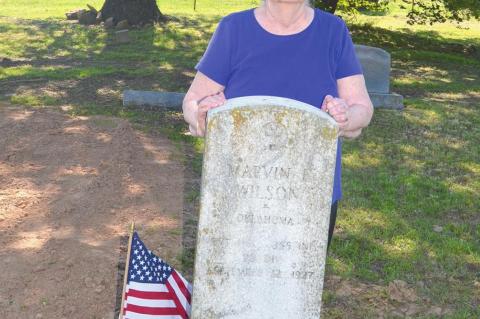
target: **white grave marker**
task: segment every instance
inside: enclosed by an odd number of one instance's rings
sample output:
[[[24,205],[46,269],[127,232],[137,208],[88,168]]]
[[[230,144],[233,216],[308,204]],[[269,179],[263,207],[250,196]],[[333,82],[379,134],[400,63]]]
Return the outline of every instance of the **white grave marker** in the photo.
[[[324,112],[312,106],[293,100],[275,97],[258,96],[230,99],[225,106],[209,111],[202,178],[201,205],[195,265],[192,318],[197,319],[222,318],[258,318],[267,319],[296,318],[307,319],[320,317],[323,282],[337,143],[338,128],[334,120]]]

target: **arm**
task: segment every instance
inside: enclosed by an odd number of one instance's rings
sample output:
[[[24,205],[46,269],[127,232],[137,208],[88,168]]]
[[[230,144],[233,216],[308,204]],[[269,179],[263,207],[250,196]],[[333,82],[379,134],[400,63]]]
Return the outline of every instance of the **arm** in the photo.
[[[362,129],[368,125],[373,115],[373,106],[367,91],[363,75],[359,74],[342,78],[337,80],[339,98],[334,98],[328,95],[323,102],[322,109],[330,114],[338,123],[340,130],[340,136],[348,138],[357,138],[361,133]]]
[[[198,71],[184,99],[182,106],[185,120],[189,125],[190,132],[195,136],[204,136],[207,111],[212,108],[222,105],[225,101],[225,97],[223,93],[231,71],[230,66],[230,62],[232,51],[232,38],[231,25],[228,18],[223,18],[219,23],[204,54],[199,62],[195,67]]]
[[[189,129],[193,136],[205,136],[205,125],[207,113],[209,109],[217,107],[225,103],[225,97],[223,93],[225,87],[212,80],[202,73],[198,71],[183,101],[182,109],[185,121],[189,124]]]

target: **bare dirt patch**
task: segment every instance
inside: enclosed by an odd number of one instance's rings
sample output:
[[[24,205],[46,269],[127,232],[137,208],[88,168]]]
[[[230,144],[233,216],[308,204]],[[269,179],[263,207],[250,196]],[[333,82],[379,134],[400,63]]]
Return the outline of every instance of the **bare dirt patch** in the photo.
[[[149,247],[175,267],[179,267],[182,241],[182,222],[184,179],[184,168],[178,161],[177,151],[166,138],[146,135],[137,131],[125,120],[101,116],[87,117],[72,117],[57,111],[46,109],[29,109],[0,105],[0,318],[113,318],[118,302],[118,292],[123,272],[127,235],[130,222],[135,218],[141,236]]]

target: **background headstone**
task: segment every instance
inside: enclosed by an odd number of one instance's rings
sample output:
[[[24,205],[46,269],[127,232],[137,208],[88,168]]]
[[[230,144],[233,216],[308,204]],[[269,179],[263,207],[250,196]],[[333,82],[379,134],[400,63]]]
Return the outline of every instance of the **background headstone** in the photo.
[[[126,29],[124,30],[120,30],[115,32],[116,42],[119,43],[126,43],[130,42],[129,31],[130,30]]]
[[[370,98],[375,108],[381,107],[382,108],[396,109],[400,110],[404,108],[403,100],[403,96],[400,95],[395,93],[370,93],[369,91]]]
[[[202,178],[202,189],[197,249],[196,253],[192,313],[192,319],[229,318],[242,319],[260,318],[264,319],[298,318],[307,319],[320,317],[323,282],[337,143],[338,129],[334,120],[324,112],[312,106],[289,99],[273,97],[245,97],[228,100],[226,105],[209,112]]]
[[[97,14],[96,12],[88,11],[83,11],[78,13],[78,19],[80,24],[87,25],[91,25],[96,24],[96,18]]]
[[[403,109],[403,97],[398,94],[390,92],[390,83],[391,57],[388,52],[380,48],[356,44],[355,46],[356,54],[362,67],[368,92],[374,107],[379,107],[397,109]]]
[[[355,45],[356,54],[362,66],[366,82],[368,92],[377,93],[390,93],[390,80],[391,58],[388,52],[380,48],[361,45]]]
[[[123,93],[123,106],[137,106],[160,107],[170,108],[174,109],[181,110],[183,100],[185,96],[185,93],[169,92],[142,91],[134,90],[125,90]]]

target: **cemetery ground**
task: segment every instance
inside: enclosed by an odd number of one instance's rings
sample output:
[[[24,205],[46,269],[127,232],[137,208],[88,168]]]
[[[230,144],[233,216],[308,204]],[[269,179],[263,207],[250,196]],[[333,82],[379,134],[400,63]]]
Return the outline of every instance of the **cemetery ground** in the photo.
[[[160,1],[160,9],[171,18],[166,24],[130,32],[131,40],[129,44],[117,44],[112,33],[99,26],[85,27],[63,20],[65,11],[86,6],[84,1],[52,1],[0,0],[0,270],[0,314],[2,318],[112,318],[125,254],[125,235],[133,215],[148,246],[191,279],[201,164],[202,141],[185,134],[186,128],[179,112],[121,107],[121,93],[125,88],[185,92],[194,74],[193,67],[203,52],[221,14],[250,7],[251,3],[229,5],[213,0],[199,1],[199,11],[194,13],[190,1]],[[392,91],[406,96],[404,112],[376,109],[373,121],[358,140],[345,142],[343,160],[344,198],[341,203],[336,231],[327,262],[326,283],[323,299],[323,318],[480,318],[480,22],[465,22],[460,25],[408,26],[396,7],[387,15],[362,15],[349,22],[354,42],[384,48],[392,54]],[[88,2],[99,9],[101,0]]]

